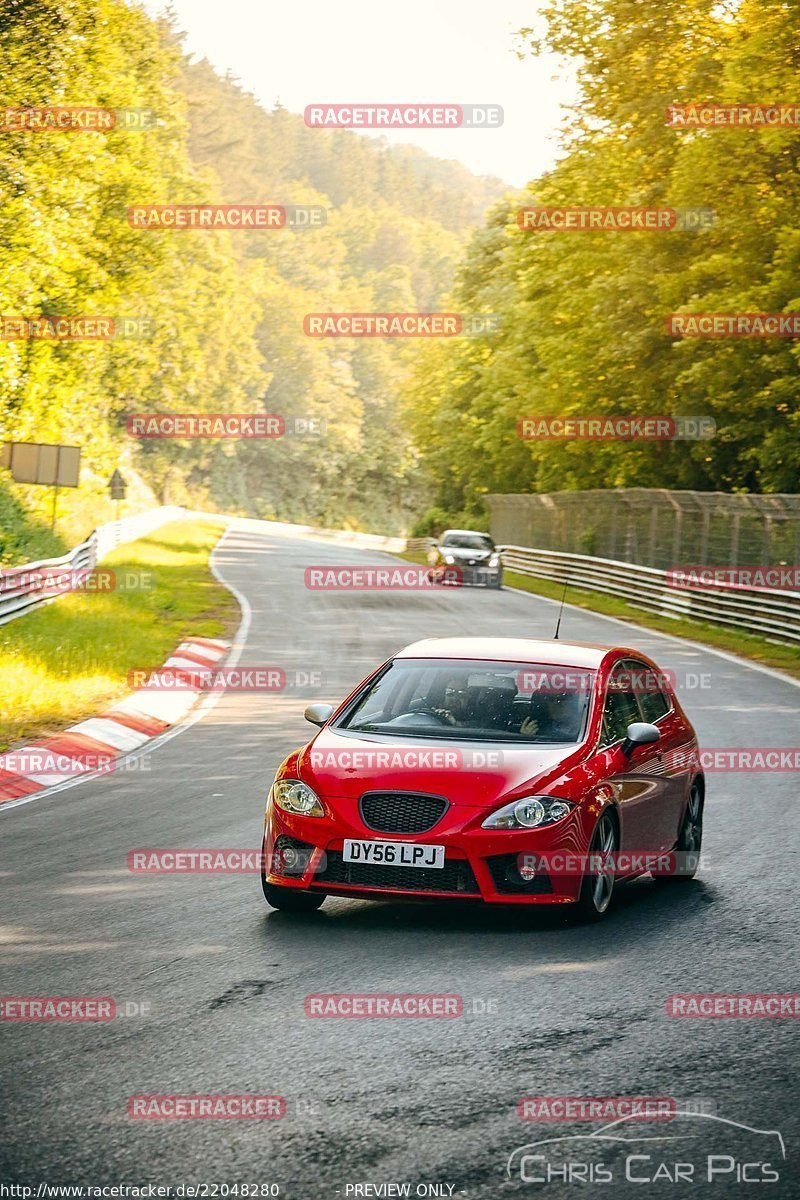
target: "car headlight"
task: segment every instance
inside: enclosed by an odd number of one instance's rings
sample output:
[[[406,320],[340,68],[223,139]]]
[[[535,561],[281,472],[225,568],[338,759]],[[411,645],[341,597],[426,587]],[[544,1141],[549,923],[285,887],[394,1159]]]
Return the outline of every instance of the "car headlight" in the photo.
[[[316,794],[308,785],[297,779],[281,779],[274,782],[272,790],[272,797],[277,807],[292,814],[316,817],[323,817],[325,813],[322,803]]]
[[[444,555],[444,562],[448,565],[453,565],[455,562],[455,558],[450,555]]]
[[[545,796],[530,796],[514,801],[491,814],[482,824],[482,828],[516,830],[537,828],[552,824],[566,817],[575,806],[572,802]]]
[[[500,554],[496,552],[490,556],[489,561],[489,565],[493,567],[499,566],[500,562]]]

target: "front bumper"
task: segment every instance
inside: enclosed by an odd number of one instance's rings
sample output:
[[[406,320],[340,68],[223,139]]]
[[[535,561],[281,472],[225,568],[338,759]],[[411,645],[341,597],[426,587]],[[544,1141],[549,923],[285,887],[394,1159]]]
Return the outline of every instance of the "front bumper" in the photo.
[[[577,901],[582,880],[574,874],[560,876],[539,870],[532,880],[523,879],[518,870],[523,855],[582,853],[589,845],[586,811],[579,807],[554,827],[516,832],[484,830],[479,826],[490,810],[452,806],[434,829],[416,835],[375,832],[360,821],[357,799],[337,799],[337,819],[294,817],[272,806],[268,810],[264,841],[265,879],[272,884],[338,895],[376,899],[455,899],[497,904],[569,904]],[[370,863],[346,863],[342,857],[345,838],[445,845],[445,864],[443,868],[402,867]],[[292,862],[288,868],[285,861],[287,849]]]
[[[498,587],[502,582],[502,568],[491,568],[479,566],[465,566],[461,564],[454,566],[445,566],[440,564],[436,569],[438,580],[443,586],[457,586]],[[447,577],[447,572],[458,572],[457,582]]]

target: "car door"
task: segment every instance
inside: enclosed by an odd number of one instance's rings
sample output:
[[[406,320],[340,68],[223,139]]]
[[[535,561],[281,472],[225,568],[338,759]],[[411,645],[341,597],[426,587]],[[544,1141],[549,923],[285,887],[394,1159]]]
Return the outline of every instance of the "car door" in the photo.
[[[602,726],[598,750],[604,757],[605,781],[614,790],[620,814],[620,850],[632,854],[664,849],[668,826],[664,812],[666,783],[663,751],[658,743],[635,747],[630,757],[623,755],[621,748],[629,724],[644,720],[637,693],[626,664],[620,661],[614,668],[608,680],[603,710]]]
[[[662,806],[658,815],[662,847],[668,849],[676,844],[687,798],[690,772],[687,753],[687,733],[685,723],[673,704],[669,687],[653,667],[634,659],[628,659],[624,665],[631,675],[644,720],[657,726],[661,735],[656,747],[661,753],[665,785]]]

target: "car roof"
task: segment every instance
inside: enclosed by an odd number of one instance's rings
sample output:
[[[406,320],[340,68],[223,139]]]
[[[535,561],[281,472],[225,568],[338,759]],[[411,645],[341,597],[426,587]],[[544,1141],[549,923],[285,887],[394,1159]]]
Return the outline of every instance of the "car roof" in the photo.
[[[462,529],[445,529],[439,537],[443,538],[449,535],[463,535],[476,536],[489,538],[492,536],[485,531]]]
[[[598,669],[605,657],[615,650],[623,653],[622,648],[564,641],[497,637],[454,637],[424,639],[402,649],[393,657],[406,658],[456,659],[526,662],[593,669]],[[623,651],[628,655],[635,652]]]

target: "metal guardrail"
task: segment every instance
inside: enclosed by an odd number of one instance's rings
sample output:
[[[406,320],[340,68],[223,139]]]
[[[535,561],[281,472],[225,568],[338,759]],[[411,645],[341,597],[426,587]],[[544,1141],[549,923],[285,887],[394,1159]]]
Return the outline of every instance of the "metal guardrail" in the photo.
[[[417,538],[407,539],[406,544],[406,551],[411,553],[424,552],[434,548],[437,544],[435,539],[427,537]]]
[[[689,619],[740,628],[773,640],[800,643],[800,592],[768,589],[716,585],[679,587],[670,582],[670,575],[667,571],[626,562],[512,545],[500,546],[502,562],[506,569],[525,575],[615,596],[635,606],[667,617]],[[426,551],[436,544],[433,538],[408,539],[408,552]]]
[[[611,560],[517,546],[503,546],[501,555],[504,566],[511,571],[616,596],[638,607],[669,617],[699,620],[745,629],[750,632],[781,641],[800,642],[800,593],[780,590],[717,585],[680,587],[670,583],[668,571]]]
[[[108,523],[99,527],[83,542],[66,555],[9,568],[0,568],[0,626],[42,605],[57,599],[58,595],[46,594],[33,577],[38,573],[80,572],[94,569],[116,547],[146,535],[167,522],[185,515],[185,509],[175,506],[162,506],[131,517]],[[19,577],[19,587],[14,586],[14,578]],[[69,594],[67,590],[58,594]]]
[[[62,557],[43,560],[8,569],[0,570],[0,624],[4,624],[57,597],[42,594],[41,586],[37,587],[30,577],[33,573],[62,571],[75,572],[92,569],[97,564],[96,536],[94,532],[87,540]],[[14,586],[14,578],[19,579],[19,586]]]
[[[778,641],[800,643],[800,592],[725,586],[675,587],[665,570],[619,561],[512,545],[499,546],[504,568],[525,575],[613,595],[635,606],[667,617],[698,620],[739,628]],[[46,569],[78,571],[93,568],[117,546],[144,536],[168,521],[186,515],[184,508],[166,506],[99,527],[87,540],[65,556],[29,564],[13,570],[28,573]],[[41,590],[25,584],[19,588],[0,588],[0,625],[57,597],[41,596]],[[405,541],[405,549],[413,553],[426,552],[437,544],[433,538],[416,538]],[[380,539],[362,535],[370,546],[380,541],[386,549],[395,549],[394,539]]]

